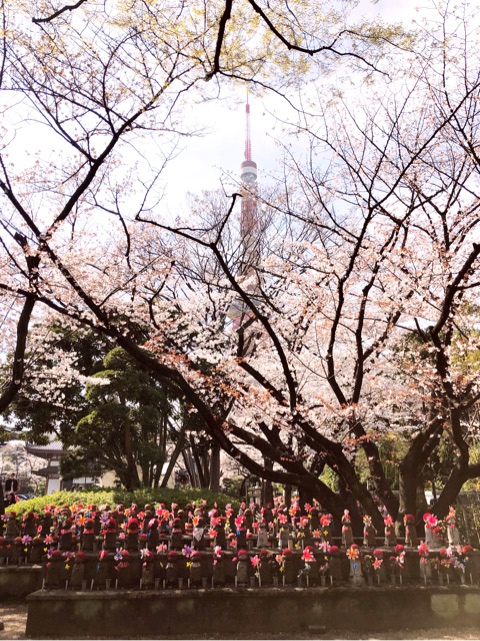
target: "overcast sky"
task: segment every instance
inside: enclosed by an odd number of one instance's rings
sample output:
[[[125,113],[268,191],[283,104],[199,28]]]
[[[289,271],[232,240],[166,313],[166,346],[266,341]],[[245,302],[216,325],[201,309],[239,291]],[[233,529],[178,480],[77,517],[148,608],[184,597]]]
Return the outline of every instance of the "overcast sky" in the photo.
[[[196,105],[194,111],[196,121],[207,129],[205,136],[200,138],[195,137],[184,139],[182,145],[183,151],[173,160],[169,162],[163,177],[166,193],[163,206],[172,212],[183,199],[185,191],[196,193],[202,190],[221,188],[225,173],[238,174],[244,151],[245,129],[245,106],[241,104],[235,107],[225,101],[214,104],[210,103]],[[250,97],[251,111],[252,156],[258,165],[260,182],[263,171],[264,180],[269,172],[275,171],[281,156],[280,151],[274,140],[279,133],[279,126],[275,127],[275,120],[269,113],[282,108],[269,94],[262,98]],[[417,0],[379,0],[376,4],[363,0],[355,13],[369,17],[380,15],[385,22],[403,22],[408,26],[413,18],[418,18],[417,7],[426,6],[428,2],[421,3]],[[243,99],[239,89],[238,99]]]

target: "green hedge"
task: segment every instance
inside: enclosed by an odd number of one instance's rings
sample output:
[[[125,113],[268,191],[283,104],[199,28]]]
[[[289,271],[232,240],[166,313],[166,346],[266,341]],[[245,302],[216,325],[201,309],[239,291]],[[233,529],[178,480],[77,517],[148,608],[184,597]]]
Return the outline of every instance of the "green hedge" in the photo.
[[[71,506],[81,503],[85,506],[91,504],[102,505],[107,504],[112,508],[121,503],[127,507],[135,502],[142,510],[146,503],[164,503],[168,510],[172,502],[182,507],[189,503],[195,503],[205,500],[208,507],[212,508],[215,501],[222,510],[227,503],[232,503],[234,508],[238,508],[239,500],[223,494],[204,489],[160,489],[144,488],[131,492],[121,489],[109,489],[99,488],[94,490],[84,491],[61,491],[24,501],[20,501],[14,506],[7,506],[5,512],[15,511],[20,518],[27,512],[43,513],[45,506],[50,505],[60,506],[67,505]]]

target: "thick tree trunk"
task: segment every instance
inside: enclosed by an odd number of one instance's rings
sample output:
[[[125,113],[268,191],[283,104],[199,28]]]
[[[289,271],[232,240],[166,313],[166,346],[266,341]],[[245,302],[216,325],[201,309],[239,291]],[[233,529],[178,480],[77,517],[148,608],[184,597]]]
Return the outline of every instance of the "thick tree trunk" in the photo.
[[[269,503],[273,505],[273,487],[272,482],[267,479],[262,479],[262,496],[261,498],[263,506]],[[273,462],[272,460],[264,457],[264,468],[269,471],[273,470]]]
[[[214,491],[220,491],[220,456],[221,450],[217,443],[213,443],[210,458],[210,481],[209,488]]]
[[[292,486],[288,484],[286,484],[284,488],[284,500],[287,507],[289,507],[291,503],[292,490]]]
[[[186,429],[186,425],[187,424],[183,423],[178,436],[176,445],[174,450],[170,458],[169,464],[163,479],[162,478],[161,487],[163,488],[167,487],[168,482],[172,473],[176,462],[183,448],[185,431]]]
[[[304,510],[305,503],[312,504],[314,496],[312,488],[309,488],[299,487],[299,501],[302,512],[303,514]]]

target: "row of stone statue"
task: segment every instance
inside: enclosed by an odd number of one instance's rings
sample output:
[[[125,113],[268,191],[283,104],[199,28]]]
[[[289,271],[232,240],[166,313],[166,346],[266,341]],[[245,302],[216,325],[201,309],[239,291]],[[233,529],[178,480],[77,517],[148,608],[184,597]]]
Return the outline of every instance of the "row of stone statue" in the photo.
[[[154,554],[146,549],[138,554],[119,549],[114,555],[104,551],[97,554],[90,554],[80,551],[75,554],[63,553],[57,549],[45,557],[43,569],[43,588],[48,589],[99,589],[122,588],[133,589],[198,587],[247,586],[270,586],[277,587],[281,585],[326,586],[351,582],[356,585],[370,584],[431,582],[464,584],[477,582],[480,574],[480,555],[471,548],[448,552],[441,551],[418,558],[420,554],[399,544],[394,551],[362,549],[355,545],[345,552],[332,545],[327,551],[309,546],[302,551],[283,550],[279,555],[269,550],[261,550],[257,555],[241,549],[236,555],[217,549],[206,552],[185,548],[181,554],[173,550],[166,553]]]
[[[161,545],[179,551],[187,544],[200,551],[214,546],[224,549],[259,548],[275,547],[279,549],[300,547],[304,548],[317,542],[333,543],[333,520],[330,514],[321,513],[319,507],[306,505],[303,511],[295,504],[287,511],[285,506],[260,508],[254,503],[248,509],[243,503],[236,514],[228,504],[223,515],[216,506],[209,511],[203,502],[198,506],[187,506],[182,510],[174,503],[168,511],[163,504],[156,506],[146,505],[143,511],[135,505],[128,509],[118,506],[113,511],[107,505],[99,509],[95,506],[49,507],[41,517],[29,511],[20,522],[13,512],[7,515],[4,536],[0,541],[0,556],[15,540],[20,538],[28,553],[36,558],[35,548],[45,543],[49,547],[63,551],[81,550],[88,552],[100,550],[114,551],[120,547],[132,552],[145,548],[156,553]],[[452,507],[443,524],[428,512],[424,517],[425,541],[431,549],[438,549],[444,545],[456,546],[461,544],[454,511]],[[374,548],[379,538],[369,515],[364,517],[363,545]],[[405,544],[409,547],[418,547],[414,516],[405,515]],[[385,530],[382,544],[393,548],[397,542],[393,520],[389,515],[384,515]],[[342,519],[342,545],[347,549],[354,541],[349,513],[346,509]]]

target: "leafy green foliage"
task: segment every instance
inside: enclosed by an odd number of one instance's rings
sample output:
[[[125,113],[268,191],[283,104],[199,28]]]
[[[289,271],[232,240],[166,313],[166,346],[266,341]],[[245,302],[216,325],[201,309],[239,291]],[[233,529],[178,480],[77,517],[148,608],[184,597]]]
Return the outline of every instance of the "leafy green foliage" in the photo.
[[[124,486],[130,489],[141,485],[150,486],[158,484],[163,463],[166,459],[167,421],[172,408],[164,388],[159,384],[120,348],[114,348],[103,359],[104,368],[91,378],[99,381],[86,384],[85,396],[91,411],[80,419],[68,444],[75,446],[65,464],[74,470],[76,461],[80,464],[93,460],[100,469],[114,470]]]
[[[102,369],[102,362],[106,352],[112,347],[105,337],[100,336],[89,330],[67,330],[60,326],[50,326],[43,341],[43,349],[37,353],[29,354],[24,385],[4,416],[7,422],[14,423],[16,428],[26,432],[29,441],[39,444],[47,444],[48,435],[54,433],[63,440],[68,439],[75,425],[87,411],[87,401],[83,393],[84,385],[80,378],[61,380],[56,369],[60,365],[64,354],[70,354],[74,360],[76,369],[81,376],[90,376]],[[9,372],[8,362],[3,370]]]
[[[205,489],[176,489],[142,488],[129,492],[124,489],[107,489],[100,488],[88,491],[60,491],[44,496],[18,502],[13,508],[19,518],[29,511],[41,514],[47,505],[53,505],[57,506],[82,504],[86,506],[93,503],[98,506],[105,505],[113,507],[121,503],[127,506],[134,502],[142,508],[146,503],[154,503],[161,502],[168,506],[173,502],[181,506],[191,503],[195,503],[205,500],[209,507],[213,507],[215,501],[222,510],[227,503],[231,503],[234,508],[238,508],[239,499]],[[13,509],[6,508],[7,513]]]

